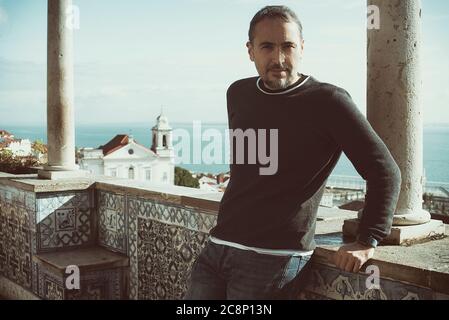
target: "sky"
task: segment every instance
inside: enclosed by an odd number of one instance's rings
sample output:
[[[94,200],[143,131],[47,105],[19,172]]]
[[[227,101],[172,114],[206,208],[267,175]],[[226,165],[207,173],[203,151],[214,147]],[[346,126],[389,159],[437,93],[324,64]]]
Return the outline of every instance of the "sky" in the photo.
[[[284,4],[296,11],[304,25],[305,53],[301,71],[323,81],[343,87],[349,92],[362,112],[366,114],[366,0],[302,0],[277,2],[258,0],[176,0],[167,1],[126,0],[72,0],[80,12],[80,28],[74,33],[75,85],[75,124],[148,123],[152,126],[163,105],[164,113],[171,122],[227,122],[225,91],[236,80],[257,75],[254,65],[249,59],[245,45],[250,20],[259,9],[268,4]],[[29,125],[46,125],[46,32],[47,0],[0,0],[0,124]],[[446,33],[449,20],[449,0],[422,0],[423,6],[423,105],[424,123],[449,123],[449,90],[448,86],[449,62],[449,38]]]

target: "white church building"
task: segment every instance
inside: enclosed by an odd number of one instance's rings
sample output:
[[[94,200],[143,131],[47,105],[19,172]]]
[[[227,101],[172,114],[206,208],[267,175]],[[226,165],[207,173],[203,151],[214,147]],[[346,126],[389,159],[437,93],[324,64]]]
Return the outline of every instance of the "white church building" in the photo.
[[[81,170],[86,170],[94,174],[144,181],[169,184],[174,185],[175,178],[174,175],[175,170],[174,151],[172,143],[172,129],[169,124],[167,118],[162,113],[157,119],[157,123],[152,129],[152,145],[150,149],[136,142],[132,136],[121,134],[116,136],[106,144],[97,149],[89,148],[84,148],[80,149],[79,165]]]

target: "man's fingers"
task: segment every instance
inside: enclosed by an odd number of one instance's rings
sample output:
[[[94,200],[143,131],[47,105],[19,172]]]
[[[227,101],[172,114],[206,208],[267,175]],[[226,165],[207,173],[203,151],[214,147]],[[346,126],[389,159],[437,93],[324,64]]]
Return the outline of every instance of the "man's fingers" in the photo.
[[[347,272],[351,272],[353,270],[354,266],[355,258],[351,256],[350,255],[346,261],[346,264],[344,270]]]
[[[361,261],[358,259],[356,259],[352,272],[357,273],[358,273],[361,267]]]
[[[358,273],[362,265],[361,260],[345,252],[339,251],[337,251],[334,255],[333,257],[335,265],[340,269],[347,272],[351,272]]]
[[[339,269],[340,267],[340,266],[344,257],[342,254],[342,252],[337,252],[336,256],[336,260],[335,264]]]
[[[348,258],[346,254],[342,254],[341,257],[341,258],[338,265],[336,266],[342,270],[344,270],[346,265],[347,261]]]
[[[340,255],[338,251],[336,253],[335,251],[334,258],[334,263],[337,267],[338,265],[338,264],[340,261]]]
[[[334,255],[334,263],[338,268],[341,258],[341,256],[340,251],[337,251]]]
[[[335,265],[340,269],[347,272],[351,272],[358,273],[366,261],[373,257],[374,253],[374,248],[367,248],[356,243],[354,244],[350,244],[340,247],[338,251],[333,255]]]

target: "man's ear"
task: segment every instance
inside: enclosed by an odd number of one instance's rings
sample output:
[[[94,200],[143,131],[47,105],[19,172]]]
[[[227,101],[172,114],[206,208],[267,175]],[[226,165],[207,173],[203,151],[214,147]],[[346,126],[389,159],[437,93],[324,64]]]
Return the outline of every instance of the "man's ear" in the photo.
[[[301,58],[303,57],[304,49],[304,41],[305,40],[301,39],[300,44],[300,52]]]
[[[248,49],[248,53],[251,61],[253,62],[255,61],[254,54],[254,49],[252,44],[251,41],[248,41],[246,44],[246,45]]]

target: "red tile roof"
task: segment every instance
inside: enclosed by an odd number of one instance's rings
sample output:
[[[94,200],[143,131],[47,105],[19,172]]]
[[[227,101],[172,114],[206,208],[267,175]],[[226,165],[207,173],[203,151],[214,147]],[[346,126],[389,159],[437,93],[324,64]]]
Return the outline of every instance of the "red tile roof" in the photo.
[[[12,134],[5,130],[1,130],[0,128],[0,136],[11,136]]]
[[[0,137],[0,148],[5,148],[9,147],[12,142],[16,141],[16,140],[9,138],[5,138],[1,139]]]
[[[120,134],[121,135],[117,135],[105,145],[99,147],[99,149],[102,149],[103,151],[104,156],[106,156],[117,150],[118,150],[125,146],[129,143],[129,137],[128,135]],[[135,140],[134,141],[135,143],[150,151],[152,151],[150,149],[140,144]]]
[[[124,134],[120,135],[117,135],[105,145],[99,147],[99,149],[103,150],[104,157],[105,156],[127,145],[129,141],[128,135],[122,135]]]

